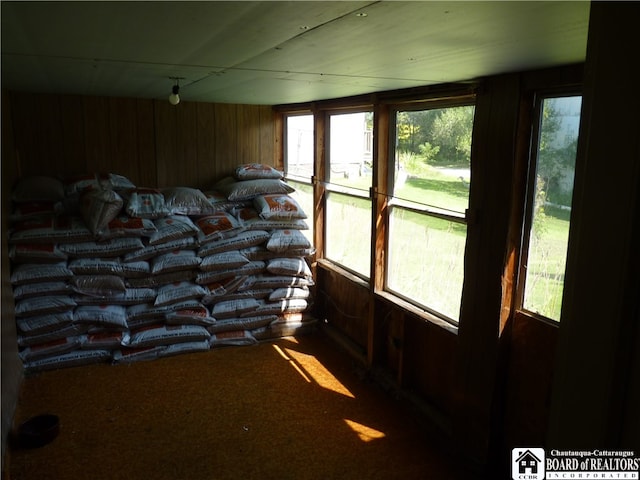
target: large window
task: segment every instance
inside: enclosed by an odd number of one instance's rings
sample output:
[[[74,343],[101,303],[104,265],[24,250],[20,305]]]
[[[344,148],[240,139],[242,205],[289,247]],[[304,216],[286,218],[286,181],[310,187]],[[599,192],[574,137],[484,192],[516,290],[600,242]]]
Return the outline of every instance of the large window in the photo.
[[[362,277],[369,278],[371,257],[371,210],[370,189],[372,185],[372,112],[357,112],[351,113],[329,114],[328,119],[328,155],[326,177],[325,257],[339,264]]]
[[[376,122],[390,127],[377,133],[379,147],[389,145],[374,158],[374,116],[372,111],[348,107],[316,111],[315,115],[294,113],[285,115],[285,168],[287,180],[296,188],[295,196],[309,216],[309,226],[313,227],[313,214],[324,216],[318,222],[323,228],[321,256],[366,281],[375,273],[374,288],[404,303],[408,303],[454,325],[459,322],[465,273],[464,268],[468,229],[467,218],[471,181],[471,149],[475,111],[474,94],[468,93],[456,98],[409,101],[398,105],[384,105]],[[556,321],[560,320],[581,106],[581,95],[557,91],[538,95],[535,103],[530,141],[530,156],[524,213],[519,240],[521,244],[514,304],[520,312]],[[314,130],[316,124],[323,126],[316,137]],[[316,149],[323,148],[319,159],[315,158]],[[382,250],[372,252],[374,242]],[[318,212],[314,202],[321,202]]]
[[[534,132],[533,159],[527,199],[527,214],[521,263],[520,286],[521,307],[525,310],[559,322],[564,282],[572,196],[581,106],[581,96],[539,97],[536,107],[536,127]]]
[[[310,229],[302,231],[313,245],[313,214],[314,210],[312,178],[314,174],[314,119],[312,114],[304,114],[302,115],[289,115],[285,117],[285,133],[286,137],[285,160],[285,173],[287,181],[295,190],[291,195],[298,203],[308,217],[306,221]]]
[[[464,257],[467,231],[465,213],[468,206],[470,175],[470,157],[474,110],[471,104],[429,109],[395,111],[395,125],[394,174],[389,205],[388,251],[385,289],[452,322],[459,320],[464,273]]]

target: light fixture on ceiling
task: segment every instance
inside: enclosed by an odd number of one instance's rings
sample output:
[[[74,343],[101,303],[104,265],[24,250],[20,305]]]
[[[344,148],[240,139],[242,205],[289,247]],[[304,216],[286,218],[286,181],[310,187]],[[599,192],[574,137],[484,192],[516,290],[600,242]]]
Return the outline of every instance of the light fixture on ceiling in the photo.
[[[176,105],[180,102],[179,91],[180,87],[179,86],[179,80],[183,77],[169,77],[173,80],[175,80],[175,83],[172,88],[172,92],[169,96],[168,99],[171,105]]]

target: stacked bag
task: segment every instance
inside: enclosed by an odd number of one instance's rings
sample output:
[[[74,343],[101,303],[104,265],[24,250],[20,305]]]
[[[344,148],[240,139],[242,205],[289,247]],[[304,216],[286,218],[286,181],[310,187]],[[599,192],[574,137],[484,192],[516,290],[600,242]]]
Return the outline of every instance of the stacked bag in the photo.
[[[28,372],[100,362],[127,363],[230,345],[250,345],[261,341],[310,331],[315,323],[310,313],[313,279],[307,260],[315,251],[302,231],[308,228],[305,213],[291,195],[294,191],[278,170],[263,164],[238,165],[233,176],[222,180],[205,192],[189,187],[158,189],[136,187],[128,178],[115,174],[91,174],[62,180],[41,176],[20,178],[12,193],[13,207],[9,242],[19,353]]]

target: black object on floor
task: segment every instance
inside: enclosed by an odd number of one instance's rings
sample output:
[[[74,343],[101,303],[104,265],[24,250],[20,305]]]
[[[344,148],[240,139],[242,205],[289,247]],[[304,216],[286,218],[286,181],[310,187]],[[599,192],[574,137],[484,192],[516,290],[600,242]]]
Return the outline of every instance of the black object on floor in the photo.
[[[58,416],[51,414],[42,414],[30,418],[17,427],[12,436],[13,445],[18,448],[39,448],[53,441],[59,435],[59,420]]]

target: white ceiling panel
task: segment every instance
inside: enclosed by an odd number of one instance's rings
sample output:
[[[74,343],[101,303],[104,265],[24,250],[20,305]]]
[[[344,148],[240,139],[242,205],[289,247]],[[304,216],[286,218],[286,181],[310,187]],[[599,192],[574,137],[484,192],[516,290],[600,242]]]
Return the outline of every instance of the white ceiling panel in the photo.
[[[487,75],[580,62],[585,59],[589,9],[588,1],[486,2],[379,1],[375,2],[317,1],[308,2],[250,1],[220,2],[2,2],[2,86],[11,90],[147,98],[163,98],[170,93],[173,77],[179,77],[184,100],[265,104],[294,103],[437,83],[465,81]]]

